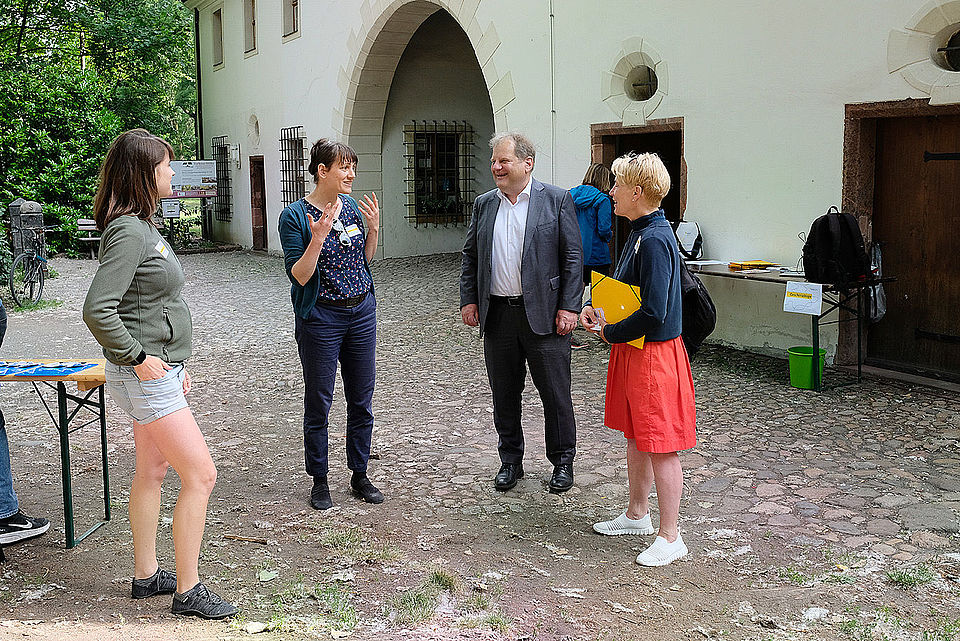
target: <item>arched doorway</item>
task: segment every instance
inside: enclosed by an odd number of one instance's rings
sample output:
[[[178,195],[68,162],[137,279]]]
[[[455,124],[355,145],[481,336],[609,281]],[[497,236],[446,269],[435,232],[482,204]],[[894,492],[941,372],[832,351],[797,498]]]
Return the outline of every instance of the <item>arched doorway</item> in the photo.
[[[410,40],[397,66],[384,115],[382,141],[382,169],[384,212],[390,212],[391,221],[384,231],[384,256],[424,255],[460,250],[474,198],[494,186],[488,170],[487,143],[494,130],[493,112],[481,69],[467,35],[452,16],[441,9],[426,19]]]
[[[386,139],[398,134],[394,127],[384,128],[389,101],[392,122],[400,124],[402,118],[425,120],[466,120],[473,130],[470,154],[456,142],[456,156],[474,156],[473,193],[481,193],[492,181],[486,176],[489,132],[507,129],[507,106],[516,98],[510,72],[495,65],[500,41],[492,21],[482,28],[476,15],[478,3],[462,3],[443,0],[395,0],[382,9],[382,3],[366,0],[358,13],[365,18],[360,32],[348,40],[352,63],[342,68],[339,83],[343,98],[342,108],[334,114],[334,125],[358,153],[360,164],[354,188],[358,192],[387,192],[393,210],[384,209],[380,238],[382,249],[379,256],[399,256],[458,250],[466,227],[447,221],[448,211],[441,211],[440,222],[428,223],[399,198],[407,190],[407,180],[395,172],[405,172],[406,152],[399,153],[399,162],[392,142]],[[439,78],[427,77],[423,70],[442,62],[445,69],[454,63],[463,74],[450,84],[452,73],[442,73]],[[463,94],[474,96],[466,114],[453,112]],[[432,194],[449,202],[448,188]],[[411,96],[419,98],[419,109],[410,109]],[[444,116],[430,107],[441,107],[454,116]],[[415,34],[425,25],[425,36],[414,41]],[[482,116],[475,115],[479,105],[486,113]],[[398,73],[395,97],[390,96]],[[389,161],[381,156],[385,149],[391,156]],[[444,139],[450,153],[451,138]],[[444,177],[433,176],[434,185]],[[393,175],[388,184],[385,174]]]

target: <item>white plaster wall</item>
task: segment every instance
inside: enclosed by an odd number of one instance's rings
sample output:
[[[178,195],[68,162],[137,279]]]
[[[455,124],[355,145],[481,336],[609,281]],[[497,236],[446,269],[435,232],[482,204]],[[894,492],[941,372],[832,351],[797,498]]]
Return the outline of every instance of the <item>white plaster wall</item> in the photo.
[[[388,101],[383,130],[383,215],[381,236],[384,257],[419,255],[461,251],[466,233],[466,225],[435,226],[422,224],[418,227],[405,218],[407,214],[406,201],[407,178],[403,128],[414,120],[465,120],[473,126],[476,134],[474,169],[476,196],[494,187],[489,168],[487,143],[493,132],[493,115],[485,83],[475,55],[465,34],[447,21],[433,20],[421,28],[410,42],[396,70]]]
[[[801,3],[741,0],[720,3],[707,0],[560,0],[532,2],[509,0],[444,0],[476,45],[484,33],[494,33],[481,60],[493,103],[497,128],[520,129],[540,145],[535,175],[542,180],[569,187],[578,184],[590,159],[589,124],[619,120],[602,101],[601,78],[620,59],[622,42],[639,36],[656,48],[667,63],[666,96],[650,118],[684,117],[684,156],[688,167],[687,218],[701,222],[708,258],[764,258],[793,266],[802,246],[796,234],[807,231],[813,219],[841,198],[844,104],[924,96],[886,66],[888,33],[903,28],[924,3],[920,0],[807,0]],[[224,68],[211,73],[208,46],[203,53],[205,138],[223,134],[243,144],[248,117],[252,110],[260,117],[269,211],[279,213],[278,131],[283,126],[304,124],[309,142],[342,126],[343,74],[353,74],[350,44],[367,37],[369,28],[394,0],[302,1],[303,37],[281,45],[279,13],[268,14],[267,3],[259,3],[258,55],[243,59],[240,0],[224,0]],[[782,313],[782,287],[706,280],[721,311],[717,340],[760,350],[777,350],[809,340],[809,319]],[[245,162],[234,181],[234,221],[223,233],[250,245],[248,168]],[[277,250],[276,214],[268,216],[269,246]],[[209,2],[201,2],[204,28],[203,37],[209,38]],[[361,160],[366,168],[379,160],[374,149]],[[835,344],[835,328],[823,338]]]

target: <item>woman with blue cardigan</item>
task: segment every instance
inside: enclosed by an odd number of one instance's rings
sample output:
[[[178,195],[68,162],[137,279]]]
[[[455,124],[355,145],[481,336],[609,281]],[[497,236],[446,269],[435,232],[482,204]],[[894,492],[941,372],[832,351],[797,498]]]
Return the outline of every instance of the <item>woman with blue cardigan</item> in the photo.
[[[377,249],[379,226],[379,207],[376,195],[364,196],[360,203],[350,197],[358,159],[353,149],[342,143],[321,138],[312,146],[309,171],[316,183],[312,193],[283,209],[278,225],[295,315],[295,332],[305,385],[303,422],[306,472],[313,477],[310,506],[321,511],[333,507],[328,484],[328,418],[339,360],[347,405],[346,454],[353,493],[369,503],[383,503],[383,495],[366,476],[373,426],[372,400],[375,382],[376,306],[369,264]]]

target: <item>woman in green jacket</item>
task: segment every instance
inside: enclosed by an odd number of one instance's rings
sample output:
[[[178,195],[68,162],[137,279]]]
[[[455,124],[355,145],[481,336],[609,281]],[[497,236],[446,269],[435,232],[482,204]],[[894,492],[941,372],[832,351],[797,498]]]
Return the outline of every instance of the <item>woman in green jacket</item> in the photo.
[[[153,223],[159,199],[172,196],[171,145],[141,128],[122,133],[112,144],[101,167],[100,181],[94,204],[94,217],[101,234],[99,265],[83,306],[83,319],[103,350],[106,360],[106,386],[115,402],[133,418],[136,468],[129,499],[129,515],[134,545],[134,575],[131,594],[134,599],[173,593],[172,613],[218,620],[238,613],[237,608],[206,588],[199,580],[198,563],[208,500],[216,480],[216,470],[204,438],[184,397],[192,385],[184,365],[191,353],[192,324],[189,311],[180,293],[184,282],[182,266]],[[181,487],[174,512],[173,527],[176,573],[159,568],[156,551],[161,484],[170,465],[181,478]]]

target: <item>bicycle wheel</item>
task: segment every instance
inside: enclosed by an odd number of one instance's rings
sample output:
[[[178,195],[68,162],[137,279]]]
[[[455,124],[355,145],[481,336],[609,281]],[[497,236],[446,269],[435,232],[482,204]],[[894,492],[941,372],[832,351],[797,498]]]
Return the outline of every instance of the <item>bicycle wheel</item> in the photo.
[[[12,295],[15,302],[18,306],[39,302],[42,295],[44,283],[44,275],[41,262],[31,255],[21,254],[15,260],[10,273],[9,282]]]

